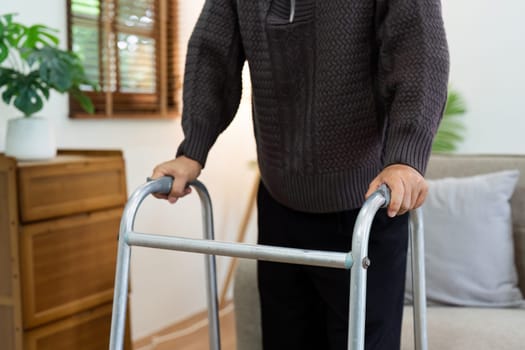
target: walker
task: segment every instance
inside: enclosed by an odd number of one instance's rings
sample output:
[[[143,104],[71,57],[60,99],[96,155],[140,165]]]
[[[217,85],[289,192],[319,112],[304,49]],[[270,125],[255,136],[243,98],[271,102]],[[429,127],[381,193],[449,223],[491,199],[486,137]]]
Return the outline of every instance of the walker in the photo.
[[[260,245],[214,241],[213,216],[210,196],[205,186],[200,181],[195,181],[190,184],[197,192],[202,203],[204,232],[205,239],[194,239],[162,235],[148,234],[133,231],[135,217],[138,209],[144,198],[153,193],[170,193],[173,179],[169,177],[163,177],[143,184],[131,195],[124,209],[120,227],[110,340],[110,350],[122,350],[123,346],[129,277],[131,246],[137,246],[191,252],[206,254],[207,294],[209,326],[209,341],[211,350],[221,350],[220,340],[215,255],[254,259],[277,262],[351,269],[350,293],[348,350],[364,350],[366,288],[367,270],[371,263],[367,256],[370,230],[374,216],[380,208],[387,206],[390,200],[390,190],[384,185],[368,198],[360,211],[354,228],[351,251],[347,253],[297,249]],[[420,350],[427,350],[424,251],[423,226],[421,209],[410,212],[410,233],[413,279],[414,303],[414,329],[415,349]]]

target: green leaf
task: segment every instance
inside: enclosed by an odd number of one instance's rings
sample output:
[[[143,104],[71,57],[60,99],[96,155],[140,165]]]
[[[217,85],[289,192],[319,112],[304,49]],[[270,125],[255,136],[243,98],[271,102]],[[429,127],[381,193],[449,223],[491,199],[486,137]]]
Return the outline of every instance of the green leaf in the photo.
[[[49,89],[44,83],[39,80],[39,76],[37,71],[34,71],[26,75],[9,69],[0,69],[0,82],[1,86],[5,86],[5,90],[1,96],[5,103],[10,104],[14,100],[14,106],[27,116],[35,113],[43,107],[43,99],[49,97]]]
[[[36,49],[44,47],[54,47],[58,45],[59,41],[57,37],[53,33],[59,32],[57,30],[41,25],[37,24],[28,28],[25,34],[21,43],[21,47],[28,49]]]
[[[35,50],[30,53],[28,57],[28,61],[31,66],[37,61],[39,65],[39,72],[41,80],[51,87],[62,93],[66,92],[73,87],[74,84],[73,75],[76,68],[72,59],[69,53],[56,48],[44,47],[45,48]]]
[[[14,102],[14,106],[24,113],[25,116],[29,116],[37,112],[43,108],[43,99],[33,87],[29,86],[22,86],[16,97]]]
[[[50,96],[50,91],[49,87],[48,87],[44,84],[43,84],[38,81],[36,81],[35,84],[40,91],[44,96],[46,100],[48,100]]]
[[[6,89],[5,90],[2,94],[2,101],[3,99],[5,103],[10,104],[13,97],[16,93],[16,89],[12,87],[10,87]]]
[[[0,67],[0,88],[19,79],[22,75],[14,70],[13,69]]]
[[[71,90],[71,92],[72,96],[76,99],[84,110],[91,114],[93,114],[95,110],[92,102],[90,98],[83,93],[79,88],[75,88]]]
[[[14,14],[12,13],[8,14],[6,14],[1,17],[5,18],[6,23],[8,24],[12,23],[12,21]]]
[[[445,115],[453,115],[464,114],[466,111],[465,103],[461,97],[458,93],[454,91],[450,91],[448,97],[446,106],[445,111]]]
[[[19,44],[22,39],[25,35],[27,31],[27,27],[17,23],[13,23],[10,27],[9,30],[10,32],[8,38],[7,36],[7,40],[11,46],[15,48],[19,48]]]
[[[18,43],[20,39],[24,34],[26,30],[26,26],[19,23],[13,22],[13,14],[9,14],[0,16],[0,42],[7,46],[9,48],[18,48]]]
[[[53,34],[59,31],[43,25],[33,25],[27,29],[21,47],[31,49],[35,49],[49,46],[54,47],[59,44],[59,39]]]
[[[7,58],[9,54],[9,50],[7,46],[7,45],[0,41],[0,64],[7,59]]]

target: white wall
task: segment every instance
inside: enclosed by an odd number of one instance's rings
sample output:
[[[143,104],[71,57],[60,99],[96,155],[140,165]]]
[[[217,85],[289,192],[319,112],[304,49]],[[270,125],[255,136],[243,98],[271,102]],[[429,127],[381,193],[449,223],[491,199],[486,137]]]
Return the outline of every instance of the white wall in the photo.
[[[521,105],[525,99],[525,70],[521,66],[525,60],[525,28],[519,19],[525,11],[525,3],[521,0],[442,0],[452,59],[451,82],[466,98],[469,112],[466,117],[467,135],[460,151],[470,153],[525,153],[525,142],[522,136],[525,129],[525,116]],[[134,249],[132,260],[132,289],[131,312],[133,337],[137,339],[203,309],[205,304],[202,256],[150,250]],[[54,95],[40,114],[49,117],[55,124],[59,146],[63,148],[118,148],[124,150],[127,163],[128,188],[130,192],[145,180],[155,164],[172,157],[182,137],[179,120],[71,120],[67,118],[67,99],[62,96]],[[217,238],[227,240],[234,239],[253,179],[254,174],[246,164],[255,157],[249,105],[245,99],[235,121],[220,139],[210,154],[209,162],[201,178],[208,186],[214,201]],[[200,213],[196,197],[190,197],[172,207],[159,201],[147,200],[137,218],[136,230],[160,233],[175,233],[195,237],[200,237]],[[62,42],[65,42],[65,0],[2,0],[2,13],[17,12],[21,21],[28,23],[40,22],[61,29]],[[180,0],[180,16],[184,23],[194,23],[204,0]],[[0,104],[0,151],[4,146],[5,120],[19,113]],[[191,25],[185,25],[181,30],[181,41],[185,43],[191,31]],[[249,241],[255,240],[253,222],[249,230]],[[225,260],[219,260],[220,275],[225,271]]]
[[[504,153],[521,154],[525,153],[525,141],[523,134],[525,127],[525,112],[523,105],[525,98],[525,70],[523,66],[525,61],[525,27],[522,22],[525,11],[525,2],[521,0],[443,0],[444,17],[448,36],[451,55],[451,83],[465,98],[467,104],[468,112],[465,117],[466,127],[466,139],[459,152],[467,153]]]

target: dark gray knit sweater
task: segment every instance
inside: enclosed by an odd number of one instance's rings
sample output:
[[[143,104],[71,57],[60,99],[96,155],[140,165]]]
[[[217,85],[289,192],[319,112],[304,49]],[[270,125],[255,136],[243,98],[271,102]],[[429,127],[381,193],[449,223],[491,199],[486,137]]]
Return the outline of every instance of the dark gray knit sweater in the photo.
[[[189,43],[184,81],[182,125],[186,137],[177,152],[204,164],[210,148],[235,115],[241,95],[241,72],[245,59],[249,64],[252,83],[254,124],[259,166],[263,182],[276,200],[291,208],[312,212],[327,212],[358,208],[362,203],[369,183],[385,166],[395,163],[408,164],[424,174],[432,143],[445,105],[448,76],[448,53],[439,0],[296,0],[296,8],[291,8],[286,0],[207,0]]]

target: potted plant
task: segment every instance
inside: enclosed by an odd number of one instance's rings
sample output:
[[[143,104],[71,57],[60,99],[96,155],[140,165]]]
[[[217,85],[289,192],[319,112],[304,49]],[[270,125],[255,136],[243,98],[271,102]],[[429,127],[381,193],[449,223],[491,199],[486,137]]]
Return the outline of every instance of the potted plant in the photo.
[[[13,20],[14,14],[0,15],[0,91],[4,102],[9,105],[13,104],[16,109],[23,113],[23,117],[8,120],[5,155],[13,156],[19,159],[43,159],[55,157],[56,151],[55,142],[48,121],[44,118],[33,116],[43,108],[45,101],[49,99],[51,89],[61,93],[70,93],[87,112],[93,113],[94,107],[89,98],[79,88],[85,84],[95,88],[87,77],[79,57],[72,52],[60,49],[56,30],[43,25],[26,26]]]

